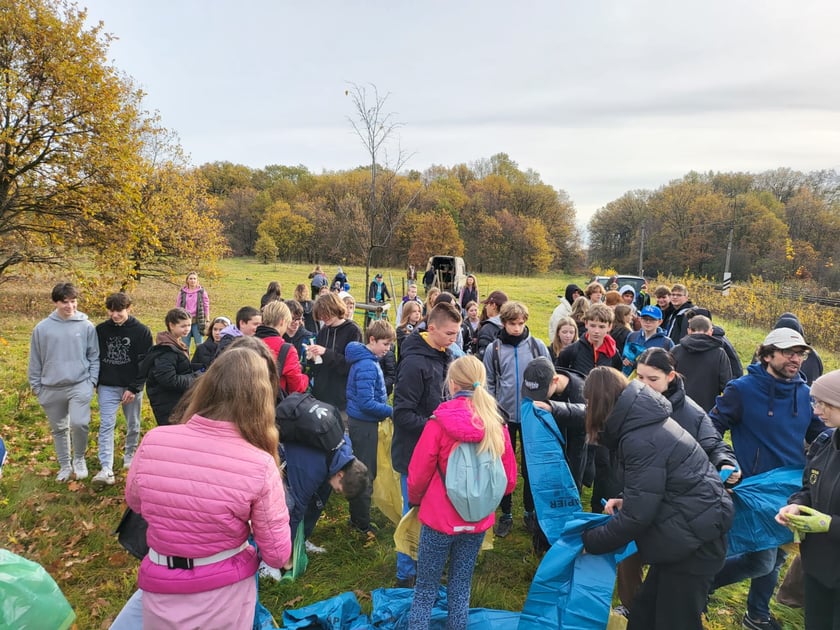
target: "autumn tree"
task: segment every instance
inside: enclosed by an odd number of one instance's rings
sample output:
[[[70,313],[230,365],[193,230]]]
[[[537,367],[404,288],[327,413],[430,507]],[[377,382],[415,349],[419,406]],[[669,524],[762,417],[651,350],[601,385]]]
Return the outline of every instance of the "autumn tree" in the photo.
[[[464,250],[464,244],[458,232],[458,228],[450,214],[444,211],[420,214],[411,220],[410,247],[408,254],[408,259],[418,264],[426,261],[429,257],[438,253],[444,252],[448,255],[463,256]]]
[[[141,145],[140,134],[145,126],[140,114],[141,93],[105,61],[111,37],[103,32],[101,24],[87,28],[85,12],[63,0],[0,0],[0,215],[0,279],[11,267],[23,263],[66,264],[68,251],[79,244],[76,238],[92,212],[119,201],[124,186],[137,176],[133,166]]]

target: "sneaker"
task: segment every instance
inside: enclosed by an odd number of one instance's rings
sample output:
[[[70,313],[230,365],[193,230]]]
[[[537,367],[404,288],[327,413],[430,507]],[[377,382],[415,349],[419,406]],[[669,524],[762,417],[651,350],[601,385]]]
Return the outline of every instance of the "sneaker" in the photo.
[[[103,468],[93,477],[92,482],[93,489],[100,490],[106,486],[114,485],[115,479],[113,472],[109,469]]]
[[[72,468],[68,465],[61,467],[56,479],[57,482],[65,482],[69,481],[71,476],[73,472]]]
[[[376,538],[378,530],[377,526],[372,522],[366,527],[361,527],[357,525],[350,519],[350,525],[352,529],[365,537],[370,540]]]
[[[397,578],[395,586],[397,588],[414,588],[416,580],[416,577],[410,577],[408,578]]]
[[[123,469],[129,469],[131,465],[133,458],[133,454],[126,454],[124,457]]]
[[[781,626],[778,622],[772,615],[767,618],[761,619],[755,619],[747,613],[745,613],[742,623],[742,628],[750,630],[782,630]]]
[[[326,548],[318,546],[311,542],[310,540],[306,539],[305,542],[305,549],[307,553],[314,554],[321,554],[326,553]]]
[[[269,578],[279,582],[282,577],[282,570],[268,566],[265,562],[261,561],[258,572],[259,576],[265,578]]]
[[[494,528],[494,532],[497,537],[504,538],[511,532],[513,520],[512,519],[512,515],[505,514],[507,515],[503,515]]]
[[[525,528],[528,532],[533,534],[536,530],[537,520],[535,512],[526,512],[524,515],[523,520]]]
[[[74,458],[72,465],[74,475],[76,480],[80,480],[84,479],[88,477],[88,470],[86,464],[85,458]]]

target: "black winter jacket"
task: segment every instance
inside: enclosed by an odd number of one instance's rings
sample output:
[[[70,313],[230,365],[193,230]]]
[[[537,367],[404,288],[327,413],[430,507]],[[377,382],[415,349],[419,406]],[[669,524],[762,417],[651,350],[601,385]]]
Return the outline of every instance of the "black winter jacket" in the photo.
[[[642,561],[652,564],[676,562],[687,558],[707,542],[720,540],[732,524],[734,508],[718,474],[697,442],[670,417],[671,407],[666,399],[638,381],[632,381],[620,395],[614,409],[607,419],[601,441],[604,445],[618,450],[619,474],[623,482],[623,505],[614,517],[603,525],[583,532],[583,541],[587,553],[601,554],[619,548],[635,539]]]
[[[196,348],[192,358],[193,369],[198,370],[209,368],[217,353],[218,349],[218,344],[209,336],[203,343],[198,345]]]
[[[617,351],[612,357],[608,357],[599,352],[597,364],[595,362],[595,356],[594,349],[588,339],[584,336],[574,343],[568,346],[562,350],[555,364],[556,367],[572,369],[582,374],[586,375],[596,366],[606,366],[621,370],[622,364],[622,359],[621,354]]]
[[[151,407],[158,425],[169,425],[169,416],[183,395],[196,379],[189,359],[185,352],[172,346],[160,343],[152,347],[141,365],[141,374],[147,374],[146,390]]]
[[[337,326],[324,326],[317,334],[316,345],[324,346],[327,350],[322,356],[322,363],[316,364],[312,361],[308,361],[313,377],[312,394],[319,400],[332,404],[342,411],[346,409],[346,388],[350,365],[345,358],[345,348],[352,341],[361,341],[363,335],[358,325],[351,320],[345,320]]]
[[[415,447],[429,418],[441,402],[445,399],[446,373],[452,355],[448,349],[441,351],[430,346],[426,341],[426,333],[414,333],[404,339],[401,349],[401,359],[398,363],[393,402],[393,419],[394,429],[391,452],[393,469],[402,474],[408,474],[408,465]]]
[[[802,489],[790,497],[789,503],[809,506],[833,517],[827,533],[807,534],[802,541],[800,549],[804,571],[829,589],[840,589],[840,571],[836,570],[840,562],[840,432],[834,429],[823,433],[811,445],[804,470]]]
[[[682,341],[671,350],[677,365],[677,370],[683,375],[686,394],[707,412],[714,406],[716,398],[724,390],[727,383],[732,379],[731,364],[722,346],[722,342],[720,338],[701,333],[695,333],[683,337]]]
[[[575,371],[562,368],[555,370],[560,374],[565,376],[570,380],[562,393],[554,395],[549,402],[552,408],[552,415],[565,440],[565,455],[572,475],[579,490],[581,489],[584,473],[587,463],[587,456],[585,422],[585,408],[579,405],[585,403],[583,392],[584,379],[583,375]]]
[[[665,394],[672,407],[671,417],[698,442],[712,464],[719,471],[723,465],[730,465],[740,469],[732,449],[722,438],[715,428],[707,414],[693,399],[686,395],[683,380],[678,374],[672,382]]]
[[[476,349],[475,353],[477,358],[482,361],[487,348],[498,336],[503,328],[501,324],[501,320],[497,316],[492,318],[482,321],[477,334],[477,340],[475,345]]]

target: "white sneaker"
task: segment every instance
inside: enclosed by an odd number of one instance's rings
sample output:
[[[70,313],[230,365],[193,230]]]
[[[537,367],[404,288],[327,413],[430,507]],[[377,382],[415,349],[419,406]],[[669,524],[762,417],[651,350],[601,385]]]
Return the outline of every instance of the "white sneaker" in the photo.
[[[258,572],[260,577],[273,579],[278,582],[281,580],[282,574],[281,570],[276,568],[271,567],[261,561]]]
[[[305,542],[305,549],[307,553],[316,554],[321,554],[326,553],[326,548],[322,547],[316,545],[307,539]]]
[[[76,480],[80,480],[84,479],[88,477],[88,470],[86,464],[85,458],[74,458],[72,466],[74,475]]]
[[[126,454],[124,457],[123,469],[129,469],[133,460],[133,454],[129,455],[130,454]]]
[[[100,490],[106,486],[114,485],[115,479],[113,472],[109,469],[103,467],[93,478],[91,483],[94,489]]]
[[[56,482],[67,482],[70,478],[73,472],[72,468],[68,465],[66,466],[62,466],[56,478]]]

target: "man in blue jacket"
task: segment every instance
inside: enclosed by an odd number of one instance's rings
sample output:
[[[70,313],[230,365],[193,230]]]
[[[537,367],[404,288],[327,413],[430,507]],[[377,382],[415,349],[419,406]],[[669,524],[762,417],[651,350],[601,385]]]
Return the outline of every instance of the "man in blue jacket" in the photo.
[[[758,352],[760,362],[749,366],[747,374],[729,383],[708,414],[721,435],[730,429],[735,455],[743,467],[742,478],[786,466],[805,466],[805,443],[812,441],[826,428],[810,407],[810,390],[800,373],[801,366],[811,349],[796,330],[781,328],[768,333]],[[742,627],[755,630],[782,628],[770,613],[769,604],[786,554],[780,549],[773,549],[737,555],[729,558],[713,584],[714,588],[752,578]]]

